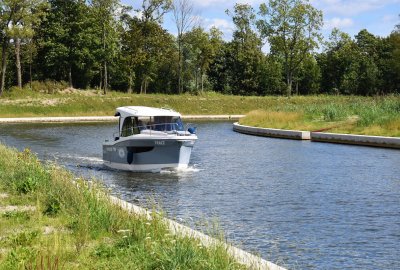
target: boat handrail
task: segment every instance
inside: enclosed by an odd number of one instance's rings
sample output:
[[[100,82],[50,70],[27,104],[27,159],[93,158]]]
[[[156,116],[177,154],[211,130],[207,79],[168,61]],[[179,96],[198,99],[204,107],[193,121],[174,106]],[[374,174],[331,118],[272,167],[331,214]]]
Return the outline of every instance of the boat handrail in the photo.
[[[190,135],[190,133],[186,130],[193,125],[189,123],[185,125],[187,127],[183,130],[180,129],[178,123],[158,123],[156,124],[144,125],[132,127],[124,129],[119,132],[112,133],[114,138],[119,137],[127,137],[121,135],[124,133],[132,134],[128,136],[139,134],[143,131],[149,130],[149,136],[154,135],[156,134],[152,134],[152,131],[164,132],[168,134],[173,134],[186,135]],[[182,134],[177,132],[180,132],[178,131],[185,132]]]

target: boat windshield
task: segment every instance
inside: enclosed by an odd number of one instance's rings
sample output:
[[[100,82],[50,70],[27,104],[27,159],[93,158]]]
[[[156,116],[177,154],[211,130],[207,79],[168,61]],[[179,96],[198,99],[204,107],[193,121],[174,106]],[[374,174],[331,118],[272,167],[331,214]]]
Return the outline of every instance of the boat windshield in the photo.
[[[180,131],[184,131],[184,127],[182,121],[180,117],[162,116],[155,116],[153,117],[126,117],[123,122],[121,130],[121,137],[127,137],[133,135],[139,134],[143,130],[153,130],[167,132]]]
[[[180,117],[162,116],[155,116],[154,119],[154,129],[158,131],[183,131],[184,129],[183,124]]]

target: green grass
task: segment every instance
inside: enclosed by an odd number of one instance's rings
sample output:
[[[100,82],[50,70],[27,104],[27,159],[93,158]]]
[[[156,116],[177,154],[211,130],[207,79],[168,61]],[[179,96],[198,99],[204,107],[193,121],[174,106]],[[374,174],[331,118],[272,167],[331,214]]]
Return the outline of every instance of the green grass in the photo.
[[[110,116],[114,114],[115,108],[120,106],[137,105],[159,107],[168,107],[187,115],[192,114],[204,115],[219,114],[246,114],[252,111],[257,111],[257,113],[251,112],[241,123],[250,125],[274,128],[313,130],[327,130],[334,132],[388,136],[400,136],[400,96],[376,97],[342,96],[330,96],[326,95],[314,96],[295,96],[290,98],[277,96],[257,97],[231,96],[208,92],[196,96],[188,94],[176,95],[151,94],[147,95],[129,94],[110,91],[107,95],[102,95],[101,91],[89,90],[82,91],[67,89],[61,92],[63,85],[54,86],[60,91],[51,91],[52,84],[49,82],[43,86],[39,84],[35,89],[44,88],[43,93],[26,89],[5,92],[0,99],[0,117],[68,116]],[[260,111],[265,111],[264,115]]]
[[[52,164],[43,165],[29,150],[18,152],[0,144],[0,210],[0,246],[0,269],[245,269],[229,256],[222,245],[206,248],[201,245],[199,241],[191,238],[171,235],[159,214],[153,214],[152,219],[128,213],[110,202],[107,192],[99,183],[76,178],[67,171]],[[30,206],[35,208],[25,211],[2,211],[9,205]]]
[[[280,107],[252,111],[240,120],[240,124],[259,127],[286,129],[316,131],[322,131],[336,133],[340,133],[370,135],[400,137],[400,97],[393,96],[376,98],[368,97],[310,97],[310,103],[300,102],[297,104],[284,104]],[[296,99],[302,99],[301,96]]]

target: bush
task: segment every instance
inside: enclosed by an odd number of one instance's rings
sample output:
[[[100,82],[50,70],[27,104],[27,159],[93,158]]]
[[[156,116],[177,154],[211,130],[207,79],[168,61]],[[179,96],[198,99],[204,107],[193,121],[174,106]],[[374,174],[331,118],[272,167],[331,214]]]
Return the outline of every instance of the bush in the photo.
[[[347,116],[347,115],[343,107],[341,106],[329,105],[322,110],[323,118],[326,121],[330,121],[330,122],[342,120],[346,118]]]
[[[69,87],[68,83],[64,81],[59,82],[47,80],[43,82],[39,81],[33,81],[31,86],[31,90],[35,92],[37,92],[49,94],[53,94],[63,90]],[[30,88],[30,84],[26,84],[28,85],[25,85],[25,88]]]
[[[44,209],[43,214],[51,216],[55,216],[56,215],[60,212],[61,208],[61,204],[58,197],[50,193],[48,196],[48,197],[45,202],[45,206]]]
[[[26,194],[30,192],[32,192],[36,190],[38,186],[38,181],[36,178],[29,176],[23,179],[17,179],[14,184],[14,187],[17,192],[21,194]]]

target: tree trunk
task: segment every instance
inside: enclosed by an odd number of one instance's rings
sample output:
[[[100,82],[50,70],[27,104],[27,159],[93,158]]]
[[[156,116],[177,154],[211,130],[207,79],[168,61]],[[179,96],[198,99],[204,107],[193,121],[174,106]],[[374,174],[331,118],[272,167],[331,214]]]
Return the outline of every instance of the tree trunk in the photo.
[[[107,92],[108,82],[107,63],[107,62],[104,58],[104,94],[105,96]],[[103,48],[104,56],[105,58],[106,48],[106,32],[104,22],[103,23],[103,35],[102,39],[103,43]]]
[[[30,63],[29,66],[29,76],[30,88],[32,91],[32,63]]]
[[[128,90],[128,94],[131,94],[132,92],[132,82],[133,84],[132,80],[133,82],[132,75],[132,71],[130,71],[129,74]]]
[[[68,74],[69,80],[69,84],[70,88],[73,88],[72,75],[72,68],[70,65]]]
[[[290,97],[292,92],[292,76],[293,75],[289,74],[287,76],[287,93],[286,93],[288,97]]]
[[[105,60],[104,65],[104,95],[106,95],[108,86],[108,76],[107,67],[107,63]]]
[[[201,92],[204,92],[204,75],[202,71],[201,74]]]
[[[100,78],[99,89],[102,90],[103,88],[103,67],[100,67]]]
[[[183,91],[182,90],[182,61],[181,48],[182,46],[181,41],[181,37],[178,37],[178,92],[180,95]]]
[[[198,72],[196,68],[195,70],[195,87],[196,93],[198,90]]]
[[[15,52],[16,60],[17,78],[18,88],[22,89],[22,74],[21,69],[20,52],[20,45],[21,41],[20,38],[16,38],[15,41]]]
[[[7,64],[7,55],[8,39],[5,37],[3,37],[4,39],[2,43],[2,59],[1,70],[0,91],[0,97],[4,90],[5,84],[5,79]]]

